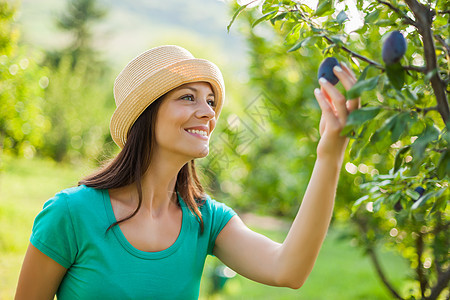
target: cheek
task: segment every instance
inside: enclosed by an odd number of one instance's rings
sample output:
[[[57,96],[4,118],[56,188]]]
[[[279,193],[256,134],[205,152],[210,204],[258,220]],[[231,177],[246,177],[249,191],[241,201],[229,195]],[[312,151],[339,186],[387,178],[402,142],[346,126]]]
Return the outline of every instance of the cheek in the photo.
[[[211,120],[210,122],[210,126],[211,134],[215,128],[216,124],[216,120],[215,118]]]

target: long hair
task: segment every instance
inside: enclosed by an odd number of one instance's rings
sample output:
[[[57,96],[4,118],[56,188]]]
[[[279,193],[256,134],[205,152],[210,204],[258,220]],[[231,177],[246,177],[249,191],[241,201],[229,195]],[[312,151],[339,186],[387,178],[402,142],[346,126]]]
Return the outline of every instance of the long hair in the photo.
[[[142,190],[142,177],[147,170],[151,162],[152,152],[155,147],[155,128],[157,112],[164,96],[163,95],[151,104],[138,118],[131,128],[128,135],[127,141],[118,155],[94,173],[79,181],[77,185],[84,185],[98,189],[111,189],[118,188],[132,184],[135,184],[138,192],[138,204],[134,212],[126,217],[115,222],[108,227],[107,231],[113,227],[135,216],[141,207],[143,199]],[[182,166],[177,176],[175,187],[175,191],[178,192],[189,208],[196,216],[200,224],[203,233],[204,225],[201,213],[199,209],[205,200],[205,193],[197,175],[194,159]]]

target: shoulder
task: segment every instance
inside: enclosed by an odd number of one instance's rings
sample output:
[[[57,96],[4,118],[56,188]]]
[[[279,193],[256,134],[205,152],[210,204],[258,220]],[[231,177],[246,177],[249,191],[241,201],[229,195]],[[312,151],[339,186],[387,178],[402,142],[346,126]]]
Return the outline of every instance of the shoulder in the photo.
[[[103,190],[96,189],[91,187],[88,187],[84,185],[80,185],[80,186],[73,187],[65,189],[61,191],[56,195],[61,194],[71,199],[83,198],[88,197],[99,196],[101,195]]]
[[[204,217],[214,217],[226,215],[232,215],[236,214],[233,209],[224,203],[218,201],[212,198],[208,195],[205,195],[205,200],[204,198],[203,205],[200,207],[200,211]]]
[[[83,207],[88,203],[92,203],[94,199],[103,199],[103,190],[99,190],[81,185],[79,186],[73,187],[62,190],[56,194],[44,204],[44,208],[50,206],[64,208],[68,209],[72,208]]]

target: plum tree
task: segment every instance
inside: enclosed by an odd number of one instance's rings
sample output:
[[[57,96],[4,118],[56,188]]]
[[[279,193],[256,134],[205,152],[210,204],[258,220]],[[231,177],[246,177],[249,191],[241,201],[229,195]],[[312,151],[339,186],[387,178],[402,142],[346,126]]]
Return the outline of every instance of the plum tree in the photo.
[[[375,0],[348,2],[329,0],[318,0],[317,7],[293,0],[245,0],[243,5],[236,4],[229,28],[239,15],[248,23],[241,29],[251,48],[250,82],[264,91],[268,98],[277,99],[283,114],[268,125],[274,133],[270,144],[255,143],[247,148],[244,158],[247,174],[242,181],[245,188],[241,202],[252,208],[254,203],[245,199],[260,199],[282,212],[295,212],[303,178],[293,178],[289,171],[280,169],[279,157],[288,157],[296,175],[300,166],[304,168],[309,159],[299,159],[303,152],[313,151],[317,137],[311,135],[316,125],[308,120],[314,118],[312,90],[316,85],[317,67],[324,56],[347,62],[357,75],[358,79],[354,86],[345,93],[347,100],[363,95],[362,108],[349,114],[343,133],[350,137],[347,171],[341,175],[334,220],[345,222],[349,237],[368,254],[381,281],[395,299],[440,299],[449,295],[450,273],[448,247],[450,240],[448,209],[450,194],[450,123],[449,94],[450,72],[449,68],[450,52],[448,29],[448,1],[422,0],[389,1]],[[380,264],[378,249],[381,245],[396,251],[409,261],[414,284],[407,281],[395,285]],[[296,145],[300,139],[304,151],[291,150],[285,145]],[[261,161],[270,162],[269,156],[276,157],[276,163],[262,165]],[[351,11],[351,5],[358,10],[358,18]],[[259,1],[258,9],[251,9],[251,4]],[[256,26],[264,26],[261,31],[253,30]],[[287,135],[284,128],[293,128]],[[269,23],[274,30],[268,34]],[[277,173],[271,169],[265,166],[276,167]],[[358,26],[354,21],[359,18],[361,22]],[[263,184],[254,184],[258,178]],[[280,143],[272,143],[275,137]],[[386,32],[386,40],[381,38]]]

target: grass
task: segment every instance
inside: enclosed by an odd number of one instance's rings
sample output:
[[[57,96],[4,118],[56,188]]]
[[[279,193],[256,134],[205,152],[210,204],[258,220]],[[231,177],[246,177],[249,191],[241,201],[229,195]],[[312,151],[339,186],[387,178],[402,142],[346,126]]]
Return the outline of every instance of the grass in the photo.
[[[34,218],[46,200],[62,189],[75,185],[80,178],[90,172],[91,168],[83,166],[75,166],[59,165],[51,161],[18,159],[3,157],[0,179],[0,299],[13,299],[21,264],[27,247],[32,225]],[[249,280],[239,275],[227,281],[222,291],[218,294],[210,294],[212,283],[211,278],[215,268],[220,262],[214,257],[208,257],[201,286],[201,299],[306,299],[310,300],[331,299],[392,299],[378,279],[370,262],[367,257],[363,256],[360,250],[350,245],[349,241],[338,239],[339,229],[332,227],[325,241],[313,270],[305,285],[299,290],[266,286]],[[407,268],[403,260],[390,252],[380,254],[383,266],[388,271],[388,276],[395,286],[400,286],[406,276],[405,272]],[[253,229],[268,236],[276,241],[281,242],[286,234],[284,230],[262,230],[255,227]]]

